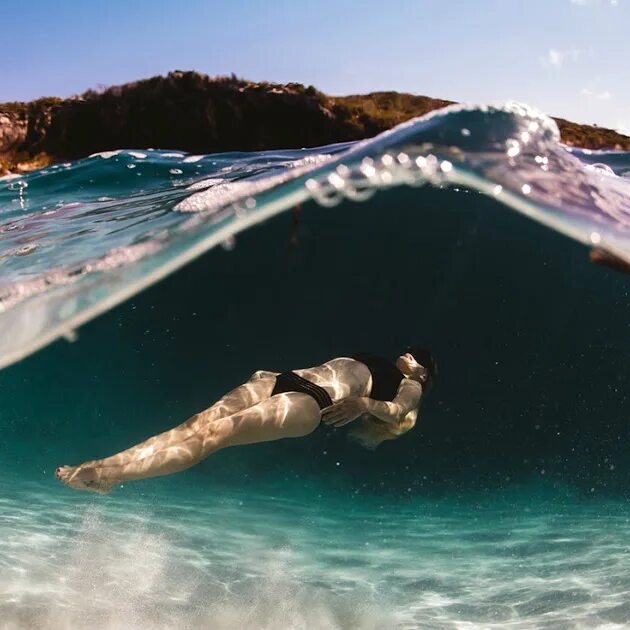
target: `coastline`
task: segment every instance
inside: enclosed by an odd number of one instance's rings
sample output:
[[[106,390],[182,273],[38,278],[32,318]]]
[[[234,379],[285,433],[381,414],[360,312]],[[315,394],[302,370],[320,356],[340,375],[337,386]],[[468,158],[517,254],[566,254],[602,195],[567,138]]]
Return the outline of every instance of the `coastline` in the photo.
[[[124,148],[175,149],[202,154],[231,151],[253,151],[310,147],[369,138],[409,119],[449,105],[452,101],[395,92],[376,92],[363,95],[329,96],[310,86],[294,83],[283,85],[264,82],[250,82],[234,77],[211,77],[195,72],[174,71],[168,74],[108,88],[101,91],[89,90],[83,94],[65,99],[48,97],[32,101],[0,104],[0,175],[27,172],[56,162],[83,158],[95,152]],[[630,150],[630,138],[606,128],[575,123],[556,117],[564,143],[584,148]]]

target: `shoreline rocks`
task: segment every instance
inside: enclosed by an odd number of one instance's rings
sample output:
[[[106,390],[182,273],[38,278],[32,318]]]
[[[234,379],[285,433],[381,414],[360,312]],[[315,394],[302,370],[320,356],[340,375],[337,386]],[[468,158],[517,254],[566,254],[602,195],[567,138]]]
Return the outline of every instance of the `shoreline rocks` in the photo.
[[[25,172],[55,162],[82,158],[96,152],[124,148],[143,148],[174,149],[198,153],[259,150],[316,146],[370,137],[408,119],[448,105],[449,101],[393,92],[379,92],[363,95],[336,97],[327,96],[313,87],[295,83],[285,85],[245,81],[234,77],[211,77],[194,72],[174,71],[164,77],[159,76],[98,91],[90,90],[81,95],[66,99],[43,98],[27,103],[0,103],[0,175],[12,172]],[[630,150],[630,138],[608,129],[572,123],[563,119],[557,119],[564,142],[585,148]]]

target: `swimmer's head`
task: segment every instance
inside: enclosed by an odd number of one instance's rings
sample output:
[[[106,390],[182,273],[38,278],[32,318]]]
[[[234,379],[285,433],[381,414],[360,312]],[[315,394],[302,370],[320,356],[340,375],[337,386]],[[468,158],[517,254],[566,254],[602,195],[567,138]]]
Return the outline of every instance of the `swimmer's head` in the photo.
[[[395,364],[406,377],[419,381],[427,391],[433,384],[437,376],[437,364],[431,353],[428,349],[418,346],[411,346],[406,353],[400,356]]]

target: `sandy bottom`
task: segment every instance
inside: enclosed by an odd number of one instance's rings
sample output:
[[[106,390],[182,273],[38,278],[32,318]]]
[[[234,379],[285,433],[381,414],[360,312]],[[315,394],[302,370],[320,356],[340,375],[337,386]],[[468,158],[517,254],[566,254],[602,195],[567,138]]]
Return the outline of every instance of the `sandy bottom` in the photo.
[[[227,490],[196,482],[195,486],[149,482],[142,491],[124,488],[107,497],[87,496],[56,485],[53,479],[29,484],[5,479],[0,500],[0,619],[2,628],[261,628],[276,629],[397,628],[621,628],[630,622],[630,585],[629,508],[622,503],[592,499],[533,499],[523,490],[510,498],[485,496],[482,500],[387,499],[327,493],[309,488]]]

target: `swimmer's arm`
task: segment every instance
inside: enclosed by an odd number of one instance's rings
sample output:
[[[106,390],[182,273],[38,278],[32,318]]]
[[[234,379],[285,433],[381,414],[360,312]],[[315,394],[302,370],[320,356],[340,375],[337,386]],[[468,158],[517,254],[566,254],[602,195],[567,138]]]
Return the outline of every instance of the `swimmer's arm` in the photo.
[[[385,423],[390,424],[396,424],[403,420],[408,413],[418,407],[422,393],[422,385],[416,381],[405,379],[400,385],[396,396],[392,402],[375,400],[368,398],[363,398],[365,406],[365,411]]]
[[[409,412],[418,407],[422,392],[422,386],[416,381],[405,379],[400,385],[396,396],[392,402],[375,400],[365,397],[349,397],[322,410],[322,421],[326,424],[337,427],[343,426],[353,421],[365,413],[369,414],[388,424],[395,424],[401,422]]]
[[[265,378],[270,378],[278,376],[279,373],[275,372],[267,371],[263,370],[259,370],[250,376],[249,381],[253,381]]]

